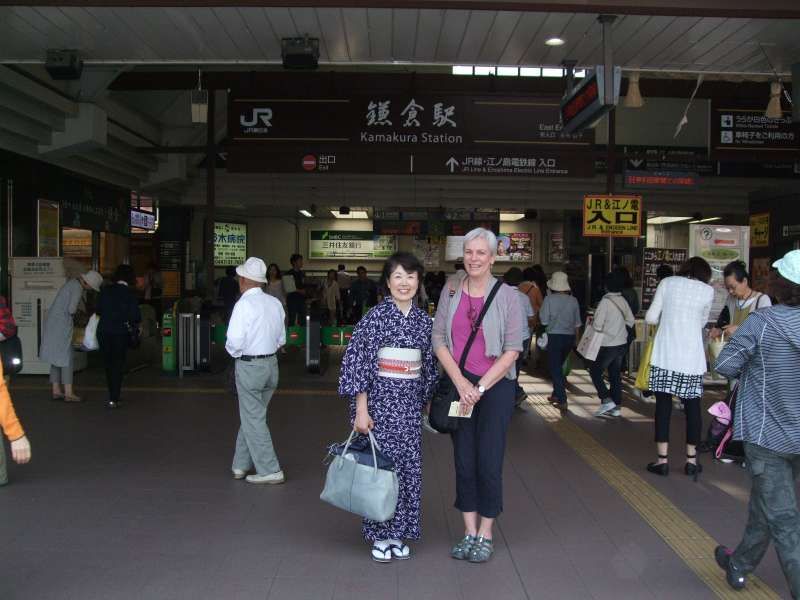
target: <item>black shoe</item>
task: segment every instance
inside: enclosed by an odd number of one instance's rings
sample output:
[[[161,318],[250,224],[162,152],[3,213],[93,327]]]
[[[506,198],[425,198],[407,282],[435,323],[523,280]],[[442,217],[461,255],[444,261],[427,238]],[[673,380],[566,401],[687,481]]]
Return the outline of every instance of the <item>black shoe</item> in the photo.
[[[687,476],[694,477],[694,480],[697,481],[698,475],[702,472],[703,468],[702,464],[696,463],[692,463],[687,461],[685,465],[684,471]],[[687,458],[692,458],[696,459],[698,455],[691,456],[687,455]]]
[[[661,476],[668,476],[669,472],[669,467],[668,463],[660,463],[655,462],[647,464],[647,471]],[[658,455],[658,458],[667,460],[668,456]]]
[[[106,404],[106,408],[110,410],[113,410],[118,408],[119,407],[119,403],[118,402],[108,401]]]
[[[735,590],[740,590],[744,588],[746,584],[746,577],[731,563],[730,558],[733,551],[721,545],[716,547],[714,554],[717,564],[726,572],[726,580],[730,587]]]

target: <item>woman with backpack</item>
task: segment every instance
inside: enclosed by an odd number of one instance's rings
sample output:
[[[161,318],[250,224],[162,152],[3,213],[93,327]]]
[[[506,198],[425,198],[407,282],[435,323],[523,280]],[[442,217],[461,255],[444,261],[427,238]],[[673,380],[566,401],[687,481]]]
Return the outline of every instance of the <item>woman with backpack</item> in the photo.
[[[593,415],[597,417],[619,417],[622,398],[622,385],[621,372],[623,359],[628,349],[628,327],[633,328],[635,321],[634,316],[622,293],[625,283],[624,275],[619,271],[614,271],[606,276],[606,286],[607,292],[598,305],[591,325],[595,331],[602,334],[601,348],[595,360],[589,367],[590,376],[599,396],[601,405]],[[603,379],[604,371],[608,372],[610,392]]]
[[[732,439],[742,440],[752,483],[748,519],[742,540],[734,550],[719,545],[714,553],[717,563],[725,571],[728,584],[736,590],[744,588],[747,576],[758,566],[770,543],[774,542],[780,564],[794,598],[800,598],[800,512],[797,507],[796,481],[800,473],[800,405],[797,401],[800,389],[796,373],[800,360],[800,250],[793,250],[772,265],[778,270],[769,275],[768,292],[778,301],[776,306],[752,313],[741,325],[721,353],[715,367],[718,373],[740,380]]]

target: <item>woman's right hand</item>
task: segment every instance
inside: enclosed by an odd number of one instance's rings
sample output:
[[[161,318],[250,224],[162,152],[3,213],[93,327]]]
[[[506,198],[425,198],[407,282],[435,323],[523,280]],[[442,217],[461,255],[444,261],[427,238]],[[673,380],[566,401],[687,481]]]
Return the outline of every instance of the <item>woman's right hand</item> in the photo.
[[[359,433],[364,434],[368,434],[368,432],[374,428],[374,423],[368,412],[364,411],[357,411],[356,416],[354,422],[354,429]]]
[[[475,387],[469,380],[462,376],[460,376],[455,385],[459,395],[460,401],[469,405],[473,405],[478,401],[479,397],[475,389]]]

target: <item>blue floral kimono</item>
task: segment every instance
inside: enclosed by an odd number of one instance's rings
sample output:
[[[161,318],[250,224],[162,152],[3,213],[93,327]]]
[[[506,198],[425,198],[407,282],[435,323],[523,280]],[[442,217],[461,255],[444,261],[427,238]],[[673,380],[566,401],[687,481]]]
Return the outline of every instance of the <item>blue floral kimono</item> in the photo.
[[[358,323],[344,355],[339,383],[339,393],[350,399],[351,422],[355,419],[356,394],[367,392],[368,411],[375,424],[373,432],[383,452],[394,461],[399,482],[399,497],[395,516],[389,521],[381,523],[364,519],[363,534],[367,541],[394,539],[417,540],[420,536],[421,468],[421,411],[430,398],[438,377],[437,364],[431,348],[432,321],[426,313],[414,305],[405,317],[391,298],[387,298],[363,317]],[[407,363],[386,358],[386,352],[398,351],[393,349],[416,349],[420,351],[420,360],[409,372]]]

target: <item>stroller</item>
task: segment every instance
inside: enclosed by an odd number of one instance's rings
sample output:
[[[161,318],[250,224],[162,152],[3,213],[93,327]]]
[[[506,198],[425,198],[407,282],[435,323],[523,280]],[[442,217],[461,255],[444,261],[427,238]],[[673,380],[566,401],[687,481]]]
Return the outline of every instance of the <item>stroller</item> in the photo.
[[[745,459],[743,444],[732,439],[737,396],[739,383],[737,382],[724,401],[715,402],[707,411],[714,417],[709,427],[706,440],[699,446],[700,452],[712,452],[716,459],[726,462],[735,462],[744,467]]]

